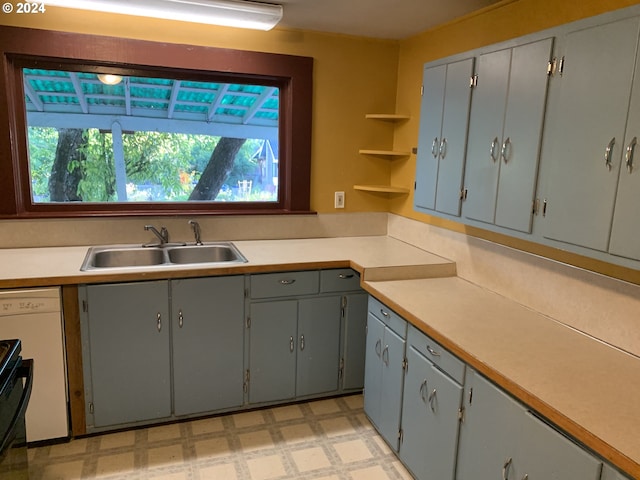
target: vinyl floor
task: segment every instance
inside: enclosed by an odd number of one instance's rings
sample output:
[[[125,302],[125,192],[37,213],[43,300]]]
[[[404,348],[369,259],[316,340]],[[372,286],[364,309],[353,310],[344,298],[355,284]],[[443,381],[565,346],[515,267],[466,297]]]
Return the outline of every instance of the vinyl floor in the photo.
[[[29,466],[30,480],[68,480],[79,479],[132,480],[277,480],[291,479],[314,480],[408,480],[412,478],[369,422],[363,411],[363,400],[361,394],[187,421],[75,439],[67,443],[29,448]]]

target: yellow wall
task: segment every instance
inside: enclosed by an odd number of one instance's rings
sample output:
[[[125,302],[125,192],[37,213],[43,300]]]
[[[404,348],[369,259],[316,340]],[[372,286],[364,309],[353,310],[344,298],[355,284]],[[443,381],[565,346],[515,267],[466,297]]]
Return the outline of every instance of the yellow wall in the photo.
[[[401,42],[398,72],[397,109],[401,112],[410,114],[412,119],[396,129],[394,144],[395,149],[406,149],[417,145],[420,108],[420,88],[422,81],[423,63],[471,50],[609,11],[637,4],[637,0],[505,0],[493,6]],[[390,212],[428,223],[477,236],[627,280],[640,284],[640,276],[637,271],[619,267],[511,238],[419,213],[413,211],[413,185],[415,173],[415,155],[406,161],[393,163],[391,177],[392,184],[409,188],[412,192],[409,196],[393,198],[390,203]]]
[[[321,213],[333,212],[334,191],[346,191],[346,212],[388,210],[388,197],[354,191],[351,185],[361,183],[385,184],[389,182],[391,164],[386,160],[364,158],[357,153],[360,148],[390,148],[393,141],[393,130],[386,125],[365,121],[364,114],[374,112],[393,112],[395,108],[395,95],[397,83],[398,42],[373,40],[346,36],[277,29],[267,32],[252,31],[143,18],[129,17],[49,7],[44,14],[30,15],[0,14],[0,24],[25,27],[168,42],[308,56],[315,58],[314,67],[311,208]]]

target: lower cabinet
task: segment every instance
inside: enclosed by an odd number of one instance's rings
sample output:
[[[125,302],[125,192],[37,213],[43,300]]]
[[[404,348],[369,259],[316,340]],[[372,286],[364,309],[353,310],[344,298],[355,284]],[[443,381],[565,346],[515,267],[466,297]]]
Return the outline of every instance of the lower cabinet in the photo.
[[[463,389],[465,364],[456,358],[414,327],[409,325],[407,345],[407,364],[404,388],[402,414],[401,441],[399,453],[400,458],[417,479],[454,480]]]
[[[507,480],[543,480],[556,478],[566,480],[600,480],[603,463],[569,439],[532,414],[522,405],[473,370],[468,368],[465,383],[464,420],[461,425],[457,469],[457,480],[501,478]]]
[[[169,418],[173,415],[189,415],[239,406],[243,404],[243,340],[244,282],[242,276],[92,285],[81,288],[82,324],[86,407],[88,431]]]
[[[407,322],[374,298],[369,296],[367,324],[364,390],[364,410],[381,435],[394,451],[398,451],[400,431],[400,420],[402,404],[402,392],[404,379],[403,370],[404,363]]]

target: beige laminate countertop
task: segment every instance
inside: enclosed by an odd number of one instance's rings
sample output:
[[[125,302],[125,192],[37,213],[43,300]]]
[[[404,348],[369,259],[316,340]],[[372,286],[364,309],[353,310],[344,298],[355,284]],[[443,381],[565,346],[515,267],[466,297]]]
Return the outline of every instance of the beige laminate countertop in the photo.
[[[480,372],[484,374],[589,447],[636,478],[640,478],[640,359],[610,347],[508,299],[456,277],[444,278],[366,282],[365,287],[368,291]]]
[[[233,242],[247,259],[248,263],[223,265],[217,264],[183,265],[99,269],[84,272],[79,271],[89,246],[64,247],[0,249],[0,288],[13,288],[98,282],[235,274],[270,271],[317,268],[352,267],[368,279],[410,278],[455,275],[455,263],[388,236],[367,236],[361,237],[241,241]]]

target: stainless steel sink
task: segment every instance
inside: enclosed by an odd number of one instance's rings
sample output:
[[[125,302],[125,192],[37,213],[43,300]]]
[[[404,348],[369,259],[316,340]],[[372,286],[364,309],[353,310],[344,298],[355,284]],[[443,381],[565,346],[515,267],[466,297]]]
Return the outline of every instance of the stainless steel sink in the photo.
[[[226,243],[224,244],[213,244],[190,246],[183,246],[168,248],[167,251],[170,263],[177,264],[235,262],[246,262],[246,260],[233,244]]]
[[[217,264],[244,263],[248,261],[231,242],[222,242],[218,243],[206,243],[202,245],[168,245],[161,247],[146,247],[135,245],[122,245],[90,247],[81,267],[81,271],[109,268],[125,268],[130,267],[183,265],[192,264]]]

